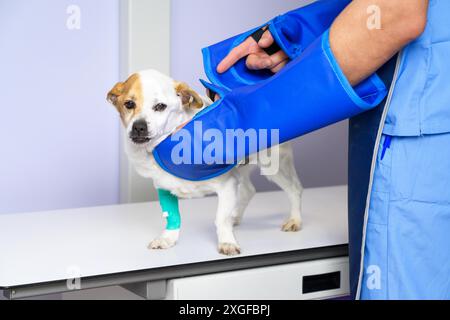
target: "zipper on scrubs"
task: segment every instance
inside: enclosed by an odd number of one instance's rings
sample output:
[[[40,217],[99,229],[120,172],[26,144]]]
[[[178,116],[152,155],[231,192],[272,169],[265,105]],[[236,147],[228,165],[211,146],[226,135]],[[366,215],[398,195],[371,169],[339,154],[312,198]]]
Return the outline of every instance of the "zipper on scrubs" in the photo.
[[[368,217],[372,191],[374,174],[381,140],[387,116],[388,111],[391,103],[396,83],[398,79],[399,75],[400,66],[403,59],[403,51],[401,51],[398,56],[395,69],[393,78],[386,103],[383,112],[378,131],[377,140],[375,144],[374,153],[372,158],[372,162],[366,203],[364,217],[363,233],[363,237],[361,247],[360,269],[356,297],[357,300],[360,300],[361,292],[361,288],[364,271],[364,262],[365,248],[367,227]],[[391,143],[392,137],[386,136],[390,138],[386,145],[383,149],[389,149]]]

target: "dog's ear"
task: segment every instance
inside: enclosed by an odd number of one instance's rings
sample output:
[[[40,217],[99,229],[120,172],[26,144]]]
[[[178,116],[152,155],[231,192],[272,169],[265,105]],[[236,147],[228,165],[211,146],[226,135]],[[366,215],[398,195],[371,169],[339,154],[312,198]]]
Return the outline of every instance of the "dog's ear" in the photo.
[[[123,93],[124,87],[124,83],[120,82],[114,86],[114,88],[108,93],[107,97],[107,101],[117,107],[118,99]]]
[[[177,94],[181,99],[182,103],[185,108],[193,108],[198,109],[203,107],[204,103],[200,96],[185,83],[180,82],[176,82],[175,85],[175,90]]]

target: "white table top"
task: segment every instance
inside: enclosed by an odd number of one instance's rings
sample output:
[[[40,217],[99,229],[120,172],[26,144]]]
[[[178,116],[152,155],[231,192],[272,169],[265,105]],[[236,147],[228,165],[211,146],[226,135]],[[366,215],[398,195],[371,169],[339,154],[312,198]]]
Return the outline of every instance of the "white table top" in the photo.
[[[12,287],[63,280],[72,277],[71,268],[75,267],[80,271],[82,277],[88,277],[209,261],[231,259],[217,253],[217,242],[214,224],[217,197],[181,201],[182,229],[180,240],[176,247],[168,250],[158,251],[148,250],[147,246],[151,240],[159,235],[165,226],[158,203],[145,203],[47,212],[0,215],[0,288]],[[348,243],[347,228],[347,187],[330,187],[328,188],[306,189],[303,196],[303,230],[298,233],[285,233],[280,231],[282,223],[288,213],[289,204],[285,193],[279,192],[260,193],[255,196],[246,212],[241,226],[237,227],[235,233],[242,250],[240,257],[339,245]]]

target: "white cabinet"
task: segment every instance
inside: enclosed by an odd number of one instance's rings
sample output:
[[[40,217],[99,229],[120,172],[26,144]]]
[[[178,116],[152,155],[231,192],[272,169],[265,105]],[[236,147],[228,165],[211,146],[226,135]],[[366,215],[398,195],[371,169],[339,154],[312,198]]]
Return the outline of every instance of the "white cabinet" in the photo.
[[[205,299],[230,300],[245,300],[249,299],[264,300],[326,299],[345,296],[349,294],[348,257],[310,261],[283,265],[206,275],[170,280],[168,284],[168,293],[166,299],[189,300]]]

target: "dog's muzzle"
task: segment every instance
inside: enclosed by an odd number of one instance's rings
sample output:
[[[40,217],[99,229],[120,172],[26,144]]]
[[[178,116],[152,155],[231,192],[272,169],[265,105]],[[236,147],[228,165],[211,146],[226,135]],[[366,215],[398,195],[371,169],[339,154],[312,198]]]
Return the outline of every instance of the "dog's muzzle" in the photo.
[[[130,138],[134,143],[138,144],[142,144],[147,143],[152,139],[149,138],[149,134],[147,122],[144,120],[139,120],[135,122],[134,123],[130,134]]]

